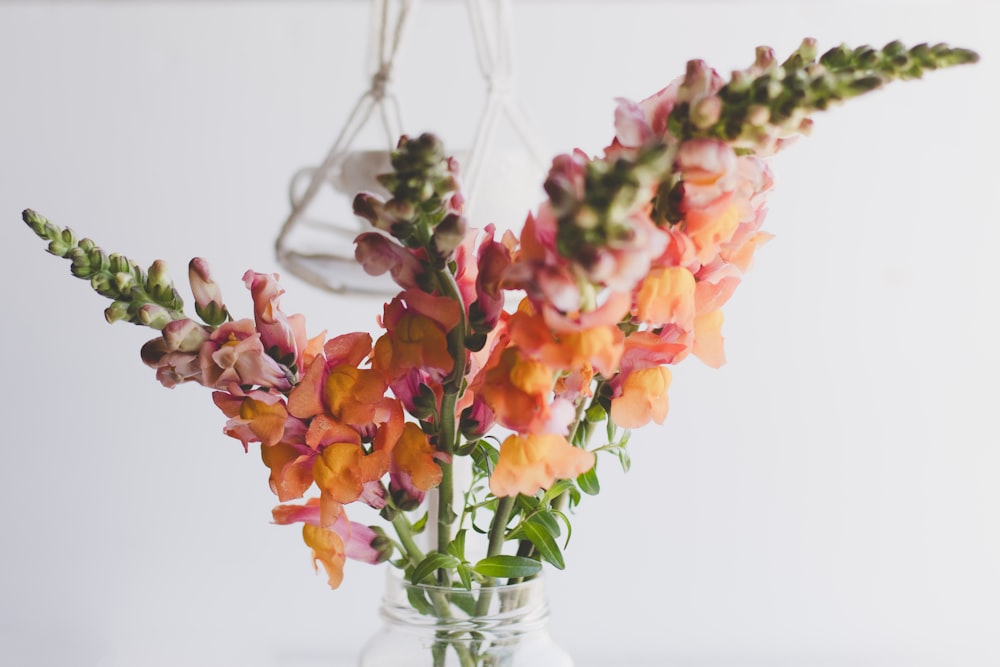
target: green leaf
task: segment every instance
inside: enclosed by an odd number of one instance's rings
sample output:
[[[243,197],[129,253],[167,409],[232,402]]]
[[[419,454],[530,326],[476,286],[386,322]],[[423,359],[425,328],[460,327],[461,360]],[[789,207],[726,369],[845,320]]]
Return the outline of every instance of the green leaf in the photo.
[[[425,512],[422,517],[415,522],[412,527],[413,534],[418,534],[422,532],[425,528],[428,520],[428,513]]]
[[[558,523],[550,514],[533,516],[521,526],[527,538],[534,544],[543,558],[558,569],[565,569],[565,563],[562,553],[555,539],[559,530]],[[547,522],[539,519],[542,515],[551,519],[556,532],[554,537]]]
[[[477,446],[471,451],[470,455],[474,464],[474,472],[478,472],[482,475],[487,477],[491,475],[499,456],[499,452],[487,439],[480,439],[476,444]]]
[[[481,559],[472,569],[477,573],[490,578],[521,578],[535,575],[540,571],[542,566],[540,561],[526,557],[507,555],[498,555]]]
[[[597,495],[600,491],[600,486],[597,474],[597,466],[595,461],[595,465],[588,471],[577,477],[577,482],[581,490],[588,495]]]
[[[431,575],[439,569],[455,569],[461,562],[453,556],[437,552],[431,552],[418,564],[414,570],[411,580],[414,584],[420,584],[423,580]]]
[[[575,486],[575,482],[572,480],[561,479],[563,480],[557,480],[544,494],[541,501],[546,506],[550,504],[556,498],[565,492],[570,492]]]
[[[550,509],[549,511],[541,512],[534,514],[528,517],[528,521],[539,524],[555,537],[560,536],[561,532],[559,524]]]
[[[467,590],[471,590],[472,584],[472,571],[468,564],[463,562],[458,565],[457,572],[463,586]]]
[[[567,534],[566,539],[562,547],[564,549],[568,546],[572,533],[572,526],[570,521],[568,517],[562,512],[557,510],[553,510],[552,514],[562,520],[565,525],[567,530]]]
[[[458,533],[454,539],[447,545],[447,552],[461,562],[465,560],[465,542],[467,530],[462,528]]]
[[[434,607],[426,597],[423,590],[415,587],[407,587],[407,596],[411,606],[419,612],[425,615],[435,615]]]

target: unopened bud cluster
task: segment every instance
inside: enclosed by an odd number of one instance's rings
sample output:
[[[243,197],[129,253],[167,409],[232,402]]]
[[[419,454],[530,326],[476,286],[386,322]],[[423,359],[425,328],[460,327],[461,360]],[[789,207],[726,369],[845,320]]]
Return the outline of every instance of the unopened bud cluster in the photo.
[[[764,154],[772,152],[777,140],[810,129],[808,114],[880,87],[889,80],[920,78],[924,72],[942,67],[975,62],[979,58],[973,51],[940,45],[920,44],[909,49],[896,40],[879,49],[866,46],[854,48],[839,46],[828,51],[818,58],[815,41],[808,38],[788,59],[779,64],[770,48],[759,48],[755,64],[747,70],[734,72],[731,80],[716,92],[701,96],[683,94],[687,90],[705,90],[703,70],[698,61],[692,61],[669,119],[669,132],[676,138],[718,138]]]
[[[71,261],[71,273],[78,278],[88,280],[95,292],[114,301],[104,312],[109,323],[122,320],[160,330],[172,320],[183,317],[183,301],[167,274],[165,262],[157,260],[145,272],[132,260],[118,253],[107,254],[90,239],[77,240],[71,229],[57,227],[31,209],[23,211],[22,219],[40,237],[49,241],[48,252]]]
[[[354,213],[369,221],[374,227],[388,233],[409,248],[426,248],[439,263],[448,259],[465,236],[466,220],[461,214],[462,204],[457,177],[458,166],[455,160],[446,156],[442,142],[434,135],[426,133],[414,138],[403,136],[391,156],[392,172],[378,176],[379,183],[390,192],[391,198],[384,200],[370,193],[359,194],[354,201]]]
[[[602,249],[631,241],[635,230],[629,216],[639,207],[647,203],[653,190],[670,167],[665,145],[657,143],[643,147],[634,156],[620,155],[614,158],[594,159],[581,164],[576,157],[568,155],[559,156],[554,162],[544,186],[554,214],[558,221],[557,246],[561,256],[586,263],[587,258],[599,254]]]

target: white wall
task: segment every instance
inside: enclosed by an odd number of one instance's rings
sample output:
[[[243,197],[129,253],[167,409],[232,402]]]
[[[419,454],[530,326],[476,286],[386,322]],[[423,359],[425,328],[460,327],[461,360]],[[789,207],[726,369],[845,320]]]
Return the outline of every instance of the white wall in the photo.
[[[686,361],[675,373],[669,422],[634,435],[634,470],[623,476],[607,459],[601,496],[587,501],[576,518],[567,572],[552,573],[553,632],[585,665],[676,664],[998,664],[1000,615],[1000,439],[997,435],[1000,217],[996,207],[1000,77],[993,2],[515,2],[519,91],[552,150],[599,150],[610,135],[614,96],[644,97],[681,72],[686,58],[703,57],[724,72],[746,65],[761,42],[787,54],[807,34],[822,44],[939,40],[980,49],[981,64],[901,84],[818,118],[814,135],[777,158],[769,227],[776,235],[727,309],[728,365],[716,372]],[[320,160],[362,88],[368,5],[362,2],[76,3],[0,3],[0,273],[7,297],[0,344],[5,353],[0,509],[0,665],[288,665],[349,660],[375,625],[382,570],[350,563],[342,589],[331,593],[312,571],[297,530],[270,525],[266,468],[220,432],[224,419],[200,387],[161,388],[137,357],[147,332],[102,322],[103,303],[17,221],[28,206],[142,262],[165,258],[181,283],[189,256],[208,256],[233,308],[240,309],[243,270],[277,271],[272,241],[287,211],[286,186],[294,170]],[[429,129],[467,142],[482,100],[461,2],[427,2],[420,9],[396,86],[413,131]],[[377,303],[325,295],[288,276],[285,310],[308,314],[311,331],[373,327]]]

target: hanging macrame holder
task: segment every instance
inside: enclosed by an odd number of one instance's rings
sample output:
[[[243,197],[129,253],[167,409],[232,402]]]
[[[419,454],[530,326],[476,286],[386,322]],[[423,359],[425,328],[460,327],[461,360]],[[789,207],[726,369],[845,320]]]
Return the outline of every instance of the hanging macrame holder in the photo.
[[[390,78],[418,0],[400,0],[390,12],[390,0],[373,0],[371,39],[375,66],[369,87],[356,103],[321,165],[303,168],[292,177],[289,194],[291,210],[275,242],[276,257],[283,267],[307,283],[333,293],[386,297],[399,290],[387,276],[369,276],[355,260],[353,241],[359,233],[375,230],[350,210],[350,201],[359,190],[388,195],[374,177],[389,170],[388,158],[404,128],[400,104],[389,88]],[[525,189],[523,183],[533,183],[539,193],[546,162],[541,143],[514,95],[510,0],[466,0],[478,64],[486,84],[487,98],[469,152],[457,151],[462,167],[460,176],[466,201],[466,214],[475,226],[480,226],[479,217],[492,218],[488,201],[484,203],[486,175],[503,190],[499,198],[508,203],[519,199],[510,192]],[[354,143],[365,126],[377,118],[385,134],[385,149],[355,150]],[[514,130],[523,150],[500,157],[494,147],[498,129],[505,118]],[[320,214],[319,199],[326,193],[339,194],[344,209]],[[515,213],[522,217],[536,201],[523,201],[524,210]],[[502,159],[518,154],[516,161]],[[518,181],[514,187],[504,181]],[[502,221],[486,219],[482,223]]]

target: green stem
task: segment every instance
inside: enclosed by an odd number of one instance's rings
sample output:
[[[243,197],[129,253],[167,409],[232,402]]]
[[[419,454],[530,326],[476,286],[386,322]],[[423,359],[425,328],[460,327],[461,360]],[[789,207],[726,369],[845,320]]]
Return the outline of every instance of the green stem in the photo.
[[[425,559],[425,555],[414,539],[412,525],[403,512],[398,512],[392,521],[394,527],[401,543],[405,550],[404,554],[410,561],[413,566],[415,566]]]
[[[457,403],[462,392],[466,369],[466,349],[467,323],[464,303],[454,275],[446,268],[437,272],[439,286],[443,293],[454,301],[458,306],[460,317],[458,324],[447,333],[448,347],[454,362],[454,367],[443,383],[443,393],[439,418],[439,439],[436,448],[447,456],[448,461],[441,463],[442,479],[438,489],[437,536],[437,550],[444,554],[452,538],[452,526],[455,520],[455,514],[452,508],[454,493],[454,481],[453,466],[450,459],[458,445],[458,428]],[[439,583],[446,584],[448,575],[446,570],[441,570],[438,575]]]
[[[499,499],[498,504],[491,523],[487,548],[487,557],[497,556],[501,553],[505,539],[507,526],[516,501],[516,497],[507,496]],[[476,604],[475,616],[484,616],[488,612],[492,597],[492,591],[485,587],[481,592]],[[483,587],[495,586],[495,578],[486,578],[483,582]]]

